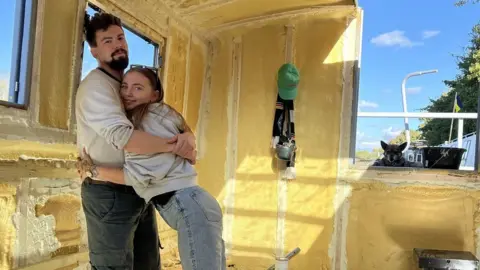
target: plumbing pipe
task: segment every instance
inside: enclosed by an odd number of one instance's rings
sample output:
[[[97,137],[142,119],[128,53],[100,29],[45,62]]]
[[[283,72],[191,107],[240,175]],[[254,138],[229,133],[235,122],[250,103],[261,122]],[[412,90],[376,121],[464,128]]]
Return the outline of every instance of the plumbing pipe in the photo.
[[[284,259],[286,259],[288,261],[298,254],[300,253],[301,249],[298,247],[296,248],[286,255]],[[275,265],[271,265],[273,266],[271,266],[266,270],[275,270]]]

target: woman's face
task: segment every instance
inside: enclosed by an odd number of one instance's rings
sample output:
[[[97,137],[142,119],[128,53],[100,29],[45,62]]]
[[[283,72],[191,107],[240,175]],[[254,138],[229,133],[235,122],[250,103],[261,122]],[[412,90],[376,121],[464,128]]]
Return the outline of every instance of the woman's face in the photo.
[[[153,88],[147,77],[140,73],[135,71],[128,72],[124,77],[123,80],[120,93],[126,110],[130,110],[140,105],[149,103],[154,102],[157,100],[159,93],[153,89]]]

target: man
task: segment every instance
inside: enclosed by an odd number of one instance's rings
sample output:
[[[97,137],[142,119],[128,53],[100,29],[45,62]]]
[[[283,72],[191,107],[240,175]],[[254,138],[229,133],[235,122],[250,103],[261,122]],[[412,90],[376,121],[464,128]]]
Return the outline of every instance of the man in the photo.
[[[90,46],[93,57],[97,59],[99,66],[88,74],[79,86],[76,98],[77,138],[77,146],[80,153],[85,149],[95,164],[116,167],[124,167],[124,150],[141,154],[152,154],[166,152],[171,152],[195,162],[195,137],[190,131],[173,138],[161,138],[134,129],[130,121],[126,118],[119,92],[123,73],[128,64],[128,48],[124,33],[119,19],[109,14],[98,13],[85,23],[86,39]],[[135,193],[132,187],[94,180],[97,172],[93,169],[82,183],[82,203],[87,223],[90,260],[93,269],[151,270],[160,268],[160,261],[158,235],[153,205],[148,204]]]

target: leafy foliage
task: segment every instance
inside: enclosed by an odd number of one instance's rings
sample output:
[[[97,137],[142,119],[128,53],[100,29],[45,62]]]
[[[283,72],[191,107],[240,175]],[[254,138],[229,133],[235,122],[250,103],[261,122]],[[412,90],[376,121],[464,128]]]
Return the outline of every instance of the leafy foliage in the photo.
[[[356,152],[356,158],[362,160],[374,160],[378,158],[383,151],[381,148],[376,148],[370,151],[366,150],[361,150]],[[380,145],[380,142],[379,143]]]
[[[389,144],[401,144],[407,141],[406,138],[405,131],[402,131],[398,136],[389,141]],[[416,130],[410,130],[410,134],[411,142],[418,140],[423,139],[422,133]]]
[[[430,104],[421,110],[432,112],[452,112],[454,104],[455,93],[458,94],[464,106],[461,112],[477,112],[477,105],[480,86],[479,80],[480,78],[480,24],[474,27],[471,33],[471,40],[469,46],[466,48],[463,56],[457,56],[457,64],[459,72],[454,80],[447,80],[443,82],[450,89],[436,100],[430,99]],[[422,119],[423,123],[419,129],[430,145],[436,145],[441,144],[448,140],[450,130],[451,120],[447,119]],[[476,131],[476,120],[464,120],[464,134],[470,133]],[[453,124],[452,138],[455,138],[457,133],[457,123]],[[479,3],[480,0],[473,0]]]
[[[470,4],[480,3],[480,0],[459,0],[454,4],[457,6],[463,6],[467,4],[472,3]]]

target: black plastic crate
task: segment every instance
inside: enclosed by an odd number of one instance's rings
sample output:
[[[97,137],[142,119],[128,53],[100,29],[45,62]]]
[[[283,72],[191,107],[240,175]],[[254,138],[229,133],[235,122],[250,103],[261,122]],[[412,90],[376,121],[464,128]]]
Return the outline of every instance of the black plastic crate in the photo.
[[[425,249],[415,248],[413,253],[417,263],[418,269],[431,270],[478,270],[478,260],[471,252],[461,251],[438,250],[430,249]]]
[[[466,149],[461,148],[441,147],[426,147],[421,149],[423,157],[423,164],[425,168],[449,169],[458,170],[462,161],[462,157]]]

